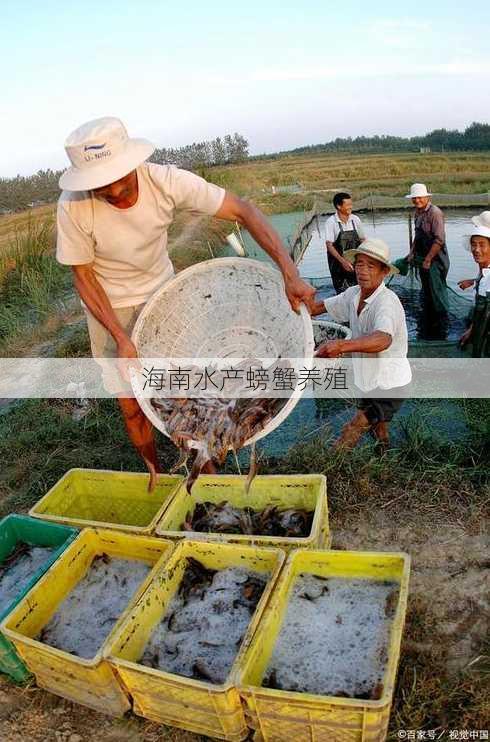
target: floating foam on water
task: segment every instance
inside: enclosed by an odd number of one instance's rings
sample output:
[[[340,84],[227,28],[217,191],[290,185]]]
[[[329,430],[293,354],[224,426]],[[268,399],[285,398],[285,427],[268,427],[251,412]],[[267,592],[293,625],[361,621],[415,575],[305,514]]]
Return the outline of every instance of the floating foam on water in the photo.
[[[209,587],[193,596],[175,595],[161,621],[156,627],[147,644],[140,662],[145,665],[188,677],[197,677],[215,683],[223,683],[228,676],[256,606],[243,595],[245,583],[249,580],[257,581],[265,589],[264,575],[240,568],[230,568],[216,572]]]
[[[293,586],[287,610],[263,683],[267,686],[288,690],[334,696],[372,698],[379,697],[387,659],[390,626],[398,593],[398,583],[356,579],[320,578],[306,574],[299,576]]]
[[[55,614],[43,629],[38,639],[46,644],[86,659],[94,657],[138,587],[147,576],[151,569],[149,565],[136,560],[110,558],[105,555],[94,559],[85,577],[80,581],[59,606]]]
[[[17,558],[9,565],[5,565],[3,569],[0,568],[0,605],[5,608],[22,590],[37,571],[45,564],[52,554],[54,548],[48,547],[31,546],[28,552],[21,555]]]

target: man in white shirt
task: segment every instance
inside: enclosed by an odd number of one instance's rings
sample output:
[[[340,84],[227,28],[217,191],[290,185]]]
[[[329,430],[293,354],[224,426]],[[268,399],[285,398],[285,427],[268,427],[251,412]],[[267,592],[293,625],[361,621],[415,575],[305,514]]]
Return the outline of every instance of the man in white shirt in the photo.
[[[174,272],[167,250],[167,231],[177,210],[186,210],[241,223],[277,264],[283,275],[286,293],[293,309],[297,310],[301,301],[309,301],[315,290],[300,278],[297,269],[281,242],[279,236],[255,206],[189,172],[167,165],[163,166],[146,162],[155,148],[148,140],[129,138],[122,121],[112,117],[106,117],[83,124],[68,137],[64,147],[72,164],[59,179],[63,190],[58,203],[57,226],[57,260],[73,268],[75,286],[85,307],[93,357],[136,358],[137,352],[130,338],[135,321],[148,299],[172,277]],[[150,473],[150,490],[154,487],[159,468],[152,426],[137,403],[113,376],[103,380],[108,391],[117,395],[129,437],[143,458]]]
[[[480,226],[477,221],[470,235],[466,237],[468,248],[479,268],[479,274],[476,280],[475,295],[475,304],[472,314],[472,320],[470,326],[460,339],[460,343],[463,348],[469,341],[472,345],[472,356],[477,358],[481,357],[490,358],[490,226]]]
[[[346,259],[345,252],[351,249],[356,249],[366,238],[361,220],[358,216],[352,214],[352,199],[349,193],[339,192],[333,197],[333,204],[336,210],[335,214],[328,218],[325,225],[326,237],[327,257],[333,285],[337,294],[349,287],[356,284],[356,278],[354,268],[351,262]]]
[[[390,249],[382,240],[368,239],[356,249],[346,252],[346,259],[353,261],[358,285],[349,288],[338,296],[310,303],[310,311],[314,316],[326,312],[335,320],[342,323],[349,322],[353,339],[329,341],[320,346],[316,353],[318,357],[334,358],[347,353],[352,353],[355,383],[363,395],[358,401],[358,411],[354,418],[343,428],[341,436],[336,443],[336,447],[353,448],[366,431],[371,431],[383,451],[389,443],[388,424],[403,402],[403,395],[397,398],[377,397],[377,393],[397,387],[404,387],[411,382],[411,369],[407,358],[408,346],[408,336],[404,310],[397,295],[385,286],[384,278],[399,271],[390,263]]]

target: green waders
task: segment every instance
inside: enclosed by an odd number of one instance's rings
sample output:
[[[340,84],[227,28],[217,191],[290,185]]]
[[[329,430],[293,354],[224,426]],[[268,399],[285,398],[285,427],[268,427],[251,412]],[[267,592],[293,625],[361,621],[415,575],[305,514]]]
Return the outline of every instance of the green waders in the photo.
[[[414,242],[415,265],[417,266],[422,287],[422,309],[420,335],[425,339],[446,339],[447,333],[449,301],[446,280],[449,267],[449,258],[446,247],[444,245],[432,261],[430,269],[425,269],[422,265],[434,242],[433,237],[416,226]]]
[[[333,285],[337,294],[341,293],[350,286],[357,285],[356,273],[345,270],[337,259],[328,252],[327,257]],[[353,224],[353,230],[344,230],[341,223],[339,223],[340,231],[338,236],[333,244],[338,253],[342,256],[346,250],[356,249],[362,242]]]
[[[472,323],[472,332],[471,336],[472,348],[472,356],[475,358],[490,358],[490,292],[487,292],[485,297],[477,294]]]

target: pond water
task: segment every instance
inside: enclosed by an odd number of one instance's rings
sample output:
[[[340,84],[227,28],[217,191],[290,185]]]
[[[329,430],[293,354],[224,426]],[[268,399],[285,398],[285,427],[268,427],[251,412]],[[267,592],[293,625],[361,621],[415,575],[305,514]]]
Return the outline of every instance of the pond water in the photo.
[[[419,281],[408,278],[397,277],[391,281],[390,286],[399,296],[405,309],[410,342],[440,340],[455,343],[466,328],[468,315],[473,302],[473,293],[471,289],[463,292],[456,283],[463,278],[471,278],[477,275],[476,266],[470,254],[463,246],[463,237],[470,229],[470,217],[475,214],[475,209],[446,209],[445,213],[448,250],[450,255],[450,268],[447,281],[449,288],[449,326],[441,333],[434,335],[427,330],[425,318],[421,310],[422,304]],[[333,294],[325,244],[325,222],[328,217],[322,217],[310,228],[311,240],[298,266],[302,276],[319,288],[319,297],[324,298]],[[367,236],[382,238],[390,247],[393,260],[406,255],[408,251],[408,211],[366,213],[361,216]],[[301,222],[303,216],[300,211],[268,217],[286,244],[293,234],[297,224]],[[268,257],[246,232],[244,237],[247,253],[251,257],[270,262]],[[414,354],[420,351],[414,349]]]
[[[463,236],[469,232],[471,228],[470,218],[477,213],[477,209],[445,209],[447,245],[450,258],[450,267],[448,275],[448,284],[462,294],[456,285],[459,280],[476,276],[477,272],[475,264],[469,252],[463,248]],[[393,260],[405,256],[409,251],[408,212],[404,211],[392,211],[359,214],[367,236],[383,239],[391,247],[391,255]],[[325,241],[325,218],[319,218],[320,235],[315,227],[312,232],[312,239],[299,266],[301,274],[306,277],[317,278],[326,278],[330,276],[328,268]]]
[[[476,273],[475,264],[470,254],[462,246],[463,235],[469,232],[471,225],[470,219],[479,209],[471,209],[444,209],[448,249],[451,263],[447,283],[456,288],[457,281],[467,277],[474,277]],[[390,246],[393,260],[408,254],[408,211],[388,211],[386,212],[364,213],[359,215],[363,223],[367,235],[383,239]],[[308,278],[330,278],[326,254],[324,227],[326,218],[319,218],[320,235],[315,227],[312,231],[312,239],[299,267],[302,275]],[[273,215],[268,218],[280,235],[284,242],[288,242],[303,217],[303,212],[292,212],[284,214]],[[263,260],[271,261],[245,230],[243,234],[248,256]]]
[[[267,456],[282,456],[296,443],[330,439],[338,436],[343,425],[354,416],[355,410],[352,402],[333,399],[305,399],[299,401],[295,408],[279,427],[257,443],[257,451]],[[426,434],[429,430],[431,442],[464,440],[468,433],[463,409],[456,401],[448,399],[407,399],[390,424],[390,440],[393,447],[399,445],[413,432],[422,428]],[[239,457],[240,464],[246,469],[249,459],[249,448],[240,450]],[[363,444],[372,444],[371,436],[364,436]]]
[[[341,400],[323,399],[305,399],[300,401],[280,427],[260,441],[259,448],[268,455],[283,455],[290,447],[299,441],[337,435],[345,421],[353,415],[353,406]],[[470,217],[477,213],[477,209],[445,209],[447,242],[451,262],[447,283],[451,287],[449,341],[457,340],[464,328],[466,317],[473,301],[472,289],[462,292],[457,286],[457,281],[477,276],[476,266],[470,254],[463,248],[463,235],[468,233],[471,227]],[[392,441],[396,446],[406,435],[410,427],[427,421],[434,437],[453,440],[463,438],[467,431],[461,407],[452,400],[406,400],[391,426]],[[360,214],[367,235],[383,239],[391,248],[392,260],[402,257],[408,253],[408,211],[394,211]],[[320,295],[326,296],[333,292],[331,285],[325,246],[325,218],[319,218],[319,232],[315,226],[312,230],[312,239],[299,266],[301,275],[307,279],[315,279],[315,286],[321,286]],[[417,310],[420,305],[418,295],[412,291],[408,280],[392,286],[399,294],[406,311],[412,355],[419,355],[414,342],[418,335]],[[286,244],[303,218],[302,211],[268,217]],[[248,256],[271,262],[268,257],[248,234],[243,233],[244,240]],[[428,349],[432,344],[435,354],[439,356],[440,344],[429,341],[423,344],[424,352],[432,355]],[[244,464],[247,460],[248,452],[239,457]]]

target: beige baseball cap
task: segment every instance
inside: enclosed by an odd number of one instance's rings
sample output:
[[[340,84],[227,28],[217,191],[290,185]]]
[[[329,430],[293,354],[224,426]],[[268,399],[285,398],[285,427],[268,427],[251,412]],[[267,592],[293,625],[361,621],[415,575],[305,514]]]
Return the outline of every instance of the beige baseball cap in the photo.
[[[348,260],[353,263],[356,255],[364,254],[379,261],[385,265],[390,269],[390,274],[398,274],[399,270],[397,267],[390,263],[390,248],[383,240],[375,238],[369,238],[360,244],[358,248],[348,250],[344,253],[344,257]]]
[[[83,124],[69,135],[65,143],[65,149],[72,165],[60,177],[59,184],[62,189],[73,191],[82,191],[94,189],[115,182],[129,173],[146,160],[155,151],[155,146],[146,139],[130,138],[123,123],[116,117],[102,117]]]

